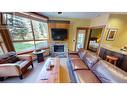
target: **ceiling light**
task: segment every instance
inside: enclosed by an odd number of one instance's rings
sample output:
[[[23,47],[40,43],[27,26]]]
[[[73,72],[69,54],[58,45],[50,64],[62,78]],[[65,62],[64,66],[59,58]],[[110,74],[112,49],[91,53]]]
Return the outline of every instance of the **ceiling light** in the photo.
[[[62,12],[58,12],[58,14],[62,14]]]

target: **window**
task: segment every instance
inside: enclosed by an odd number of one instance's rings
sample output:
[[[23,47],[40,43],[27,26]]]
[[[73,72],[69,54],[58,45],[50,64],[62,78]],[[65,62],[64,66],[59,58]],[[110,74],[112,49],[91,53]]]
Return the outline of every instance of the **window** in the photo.
[[[11,37],[13,41],[17,41],[21,40],[19,41],[29,40],[33,40],[33,36],[31,27],[30,20],[26,18],[24,18],[17,16],[12,16],[14,17],[10,19],[14,19],[9,21],[13,21],[13,26],[10,26],[9,29]]]
[[[39,49],[43,47],[47,47],[48,45],[48,41],[46,40],[42,41],[35,41],[36,47],[36,49]]]
[[[13,40],[13,44],[15,48],[16,52],[19,52],[31,50],[35,48],[34,46],[34,42],[32,41],[24,42],[26,41],[22,42],[14,42]]]
[[[37,49],[41,47],[45,47],[48,46],[48,41],[47,43],[48,35],[48,26],[46,22],[43,22],[32,20],[33,28],[35,40],[36,47]]]
[[[30,50],[34,50],[35,48],[37,49],[45,47],[47,47],[48,43],[47,41],[48,37],[48,24],[45,22],[44,22],[33,20],[32,21],[28,18],[17,16],[13,16],[13,18],[11,18],[12,16],[11,17],[9,13],[8,15],[8,19],[7,17],[8,23],[12,23],[13,20],[13,25],[8,24],[8,26],[11,38],[12,38],[13,44],[15,48],[16,52],[18,52]],[[32,22],[32,26],[31,24]]]
[[[34,33],[35,37],[35,40],[47,39],[48,37],[48,33],[47,29],[48,31],[48,27],[47,23],[43,22],[41,22],[33,20],[32,22],[33,24]]]

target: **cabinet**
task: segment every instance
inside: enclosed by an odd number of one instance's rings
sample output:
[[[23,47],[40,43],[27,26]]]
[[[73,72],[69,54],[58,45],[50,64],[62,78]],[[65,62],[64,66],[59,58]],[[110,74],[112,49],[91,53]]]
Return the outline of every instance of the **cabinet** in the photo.
[[[101,58],[105,60],[107,54],[108,55],[114,56],[119,58],[119,60],[117,64],[115,65],[118,67],[127,72],[127,55],[122,54],[117,52],[106,49],[101,47],[99,55]]]

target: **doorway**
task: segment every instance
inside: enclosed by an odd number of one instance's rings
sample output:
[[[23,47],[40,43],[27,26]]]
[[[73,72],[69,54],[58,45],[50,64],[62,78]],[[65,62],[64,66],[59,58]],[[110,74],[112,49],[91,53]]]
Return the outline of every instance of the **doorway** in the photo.
[[[76,45],[75,49],[77,52],[80,48],[84,48],[85,47],[86,39],[87,28],[77,28],[76,39]]]

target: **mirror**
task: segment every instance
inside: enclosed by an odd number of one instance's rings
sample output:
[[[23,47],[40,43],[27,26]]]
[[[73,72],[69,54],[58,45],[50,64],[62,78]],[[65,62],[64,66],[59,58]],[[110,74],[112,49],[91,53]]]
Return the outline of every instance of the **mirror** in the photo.
[[[103,28],[93,28],[95,29],[90,29],[90,33],[88,45],[88,50],[92,51],[93,52],[97,52],[100,42],[101,38],[101,36]]]

